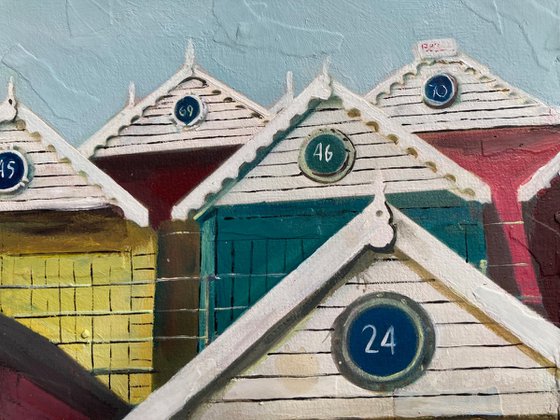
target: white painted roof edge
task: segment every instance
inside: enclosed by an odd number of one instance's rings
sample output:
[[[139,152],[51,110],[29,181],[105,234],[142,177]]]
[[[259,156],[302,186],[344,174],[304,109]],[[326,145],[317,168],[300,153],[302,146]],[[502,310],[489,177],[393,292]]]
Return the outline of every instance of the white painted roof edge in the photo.
[[[178,372],[171,380],[155,391],[129,414],[125,419],[169,418],[180,410],[249,351],[255,342],[289,314],[296,310],[305,299],[317,292],[343,267],[354,259],[375,237],[374,225],[376,205],[372,203],[280,282],[202,352]],[[450,288],[512,333],[528,346],[558,366],[560,346],[560,330],[502,289],[398,210],[391,207],[397,231],[396,249],[401,251]]]
[[[289,107],[280,112],[261,130],[235,153],[223,164],[173,207],[172,214],[172,219],[187,219],[190,212],[197,211],[203,207],[210,195],[219,193],[228,179],[236,179],[243,164],[252,162],[257,156],[259,150],[272,144],[275,134],[283,130],[287,130],[291,125],[293,118],[306,112],[310,101],[317,99],[327,100],[332,94],[331,81],[322,74],[313,80],[310,84],[297,98],[293,100]]]
[[[475,199],[483,204],[491,201],[491,191],[488,185],[480,179],[460,166],[414,134],[408,132],[399,124],[390,120],[381,110],[367,102],[363,97],[352,92],[337,82],[322,74],[315,79],[308,86],[297,98],[293,99],[290,105],[282,111],[220,167],[173,207],[172,214],[173,219],[187,219],[190,212],[197,212],[205,206],[207,198],[211,195],[220,193],[225,182],[229,179],[234,179],[238,176],[241,166],[255,159],[258,150],[271,144],[275,133],[288,129],[293,118],[304,113],[312,99],[327,99],[333,94],[340,97],[346,105],[359,109],[362,114],[380,123],[381,129],[386,134],[396,134],[399,138],[399,147],[404,150],[408,148],[414,148],[423,162],[432,162],[436,164],[437,170],[445,175],[452,175],[458,188],[453,192],[464,199],[471,200]],[[466,192],[469,188],[475,193],[475,197]]]
[[[126,218],[143,227],[149,226],[149,214],[147,209],[131,195],[110,177],[99,168],[91,162],[76,149],[67,142],[52,128],[38,116],[19,102],[18,107],[18,118],[25,121],[27,131],[40,133],[42,142],[47,145],[51,145],[61,157],[67,158],[74,169],[78,172],[85,175],[91,183],[100,187],[105,194],[111,201],[115,201],[116,205],[121,208]]]
[[[362,115],[379,122],[380,132],[385,135],[392,134],[398,136],[398,144],[401,149],[406,150],[411,148],[415,150],[417,154],[417,159],[424,163],[429,162],[436,164],[436,171],[443,175],[452,177],[459,190],[454,193],[467,200],[475,200],[483,203],[487,203],[491,202],[491,189],[485,182],[474,174],[468,171],[416,135],[409,132],[405,129],[397,122],[393,121],[378,108],[369,103],[366,99],[354,93],[336,81],[333,81],[333,86],[334,94],[338,96],[350,107],[354,107],[360,110]],[[474,197],[466,191],[470,190],[474,193]]]
[[[390,93],[392,85],[397,84],[404,85],[406,76],[417,76],[420,66],[438,61],[453,60],[459,60],[463,62],[468,66],[478,71],[481,75],[495,79],[497,84],[517,93],[518,95],[536,103],[540,104],[550,109],[550,124],[560,124],[560,109],[549,105],[537,98],[518,88],[513,86],[501,78],[490,72],[489,68],[466,54],[461,52],[453,56],[428,59],[422,59],[416,56],[413,62],[402,67],[394,72],[386,79],[377,85],[364,96],[364,98],[375,105],[378,103],[377,97],[381,94],[385,94]],[[537,125],[543,125],[540,121]]]
[[[106,123],[102,128],[95,133],[78,148],[81,153],[90,159],[95,153],[96,148],[105,145],[109,137],[116,135],[121,128],[130,124],[133,118],[141,116],[145,108],[152,106],[156,103],[159,98],[165,95],[185,79],[192,76],[194,77],[198,76],[217,86],[224,91],[230,96],[252,109],[262,114],[265,118],[269,117],[270,113],[267,109],[239,93],[232,88],[212,77],[196,65],[191,66],[183,65],[174,75],[155,90],[136,104],[131,106],[130,104],[126,106]]]
[[[529,201],[541,190],[550,188],[552,179],[560,175],[560,152],[546,164],[537,170],[528,181],[520,186],[518,190],[518,201],[523,202]]]

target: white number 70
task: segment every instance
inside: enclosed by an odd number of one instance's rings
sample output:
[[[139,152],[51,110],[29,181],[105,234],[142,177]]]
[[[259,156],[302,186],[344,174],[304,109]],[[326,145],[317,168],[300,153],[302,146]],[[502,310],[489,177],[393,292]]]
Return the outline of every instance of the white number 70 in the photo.
[[[387,347],[391,349],[391,355],[394,355],[395,351],[396,344],[394,334],[394,327],[395,326],[391,325],[386,332],[380,344],[381,347]],[[362,333],[367,329],[371,329],[371,336],[364,350],[368,354],[374,353],[378,353],[379,351],[372,348],[374,341],[376,337],[376,329],[374,325],[368,324],[362,328]]]

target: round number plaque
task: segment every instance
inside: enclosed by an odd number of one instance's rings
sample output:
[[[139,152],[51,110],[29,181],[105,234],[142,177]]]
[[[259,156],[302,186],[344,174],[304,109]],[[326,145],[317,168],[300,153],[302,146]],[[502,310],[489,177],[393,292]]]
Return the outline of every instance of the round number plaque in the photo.
[[[426,105],[435,108],[443,108],[452,105],[456,98],[458,90],[456,78],[448,74],[442,73],[433,76],[427,80],[424,86],[423,98]]]
[[[388,292],[367,295],[353,302],[335,321],[332,342],[332,354],[339,371],[349,380],[359,386],[371,390],[386,391],[409,384],[418,378],[426,369],[433,355],[435,347],[435,338],[434,329],[429,317],[421,306],[406,296]]]
[[[176,102],[174,107],[173,116],[176,121],[180,124],[189,127],[194,125],[203,119],[206,113],[206,107],[203,101],[195,95],[187,95]]]
[[[21,153],[15,150],[5,150],[0,152],[0,193],[12,192],[24,186],[28,181],[28,170],[29,170],[27,161]]]
[[[330,129],[322,129],[313,132],[303,144],[300,153],[299,162],[300,168],[305,175],[314,180],[325,183],[338,181],[344,177],[350,170],[354,162],[355,156],[355,149],[348,137],[338,130]]]

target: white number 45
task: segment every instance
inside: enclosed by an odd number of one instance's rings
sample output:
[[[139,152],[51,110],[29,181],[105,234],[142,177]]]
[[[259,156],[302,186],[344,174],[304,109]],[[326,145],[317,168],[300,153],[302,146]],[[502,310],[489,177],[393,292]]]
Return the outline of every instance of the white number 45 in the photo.
[[[391,355],[394,355],[396,345],[394,333],[394,327],[392,324],[387,330],[380,343],[380,347],[385,347],[391,349]],[[362,328],[362,333],[366,331],[366,329],[371,329],[371,336],[364,350],[364,352],[369,354],[374,353],[378,353],[379,351],[372,348],[375,340],[377,331],[374,325],[368,324]]]

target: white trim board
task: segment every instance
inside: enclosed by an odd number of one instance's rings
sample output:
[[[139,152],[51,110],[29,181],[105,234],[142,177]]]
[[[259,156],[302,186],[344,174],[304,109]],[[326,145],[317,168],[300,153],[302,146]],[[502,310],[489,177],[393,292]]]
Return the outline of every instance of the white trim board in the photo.
[[[560,152],[546,164],[537,170],[528,181],[520,186],[518,190],[518,200],[521,202],[526,202],[531,200],[540,191],[544,189],[550,188],[552,179],[560,175]]]
[[[52,146],[61,158],[66,158],[77,173],[85,175],[91,184],[99,186],[108,199],[113,202],[122,210],[126,218],[136,223],[141,227],[145,227],[149,225],[149,217],[148,210],[123,188],[104,172],[91,162],[76,149],[64,140],[59,134],[28,108],[21,104],[17,104],[17,114],[18,118],[24,121],[28,132],[38,132],[41,136],[41,143]]]
[[[132,123],[132,120],[141,116],[146,108],[154,105],[161,98],[187,78],[192,77],[199,77],[216,86],[231,97],[267,118],[270,116],[270,112],[265,108],[221,82],[212,77],[205,72],[198,66],[193,64],[185,63],[172,77],[143,99],[136,104],[129,104],[125,108],[112,118],[99,130],[95,133],[84,143],[79,148],[80,152],[90,159],[94,155],[97,148],[103,146],[111,136],[117,135],[120,129]]]
[[[558,109],[547,104],[520,89],[514,87],[502,79],[491,73],[487,67],[463,53],[423,58],[415,50],[415,60],[395,72],[365,95],[366,99],[383,110],[386,114],[406,127],[410,132],[424,132],[520,126],[543,126],[560,124],[560,113]],[[433,74],[447,71],[458,80],[460,92],[464,89],[465,97],[461,92],[458,102],[447,108],[441,109],[433,109],[421,103],[422,93],[422,83]],[[469,92],[470,86],[477,86],[476,91],[482,88],[483,92]],[[466,99],[469,95],[474,97]]]
[[[312,104],[318,100],[326,101],[333,96],[339,97],[346,108],[357,108],[365,120],[372,120],[378,124],[380,133],[384,135],[391,134],[398,137],[398,147],[403,150],[414,149],[420,162],[429,162],[435,165],[439,174],[454,181],[457,188],[452,191],[464,199],[475,200],[484,203],[491,201],[491,194],[489,186],[475,175],[465,170],[456,163],[423,140],[402,128],[397,122],[391,120],[377,108],[368,103],[365,99],[349,90],[325,74],[321,74],[309,84],[307,88],[291,102],[289,106],[280,112],[267,125],[220,167],[175,206],[172,211],[172,219],[186,219],[189,215],[207,208],[218,200],[237,181],[242,167],[247,164],[254,164],[259,150],[264,149],[272,145],[278,136],[290,129],[296,120],[309,110]]]
[[[378,207],[375,201],[352,220],[244,314],[228,329],[162,387],[155,391],[126,417],[130,420],[152,418],[169,418],[192,402],[198,403],[216,382],[228,379],[224,375],[234,375],[239,363],[257,360],[279,338],[275,336],[285,333],[304,315],[304,309],[337,284],[332,280],[367,247],[374,241],[380,225],[375,223]],[[499,324],[525,344],[557,366],[560,358],[560,330],[506,292],[398,210],[391,207],[396,233],[395,250],[401,252],[416,262],[435,278]]]

